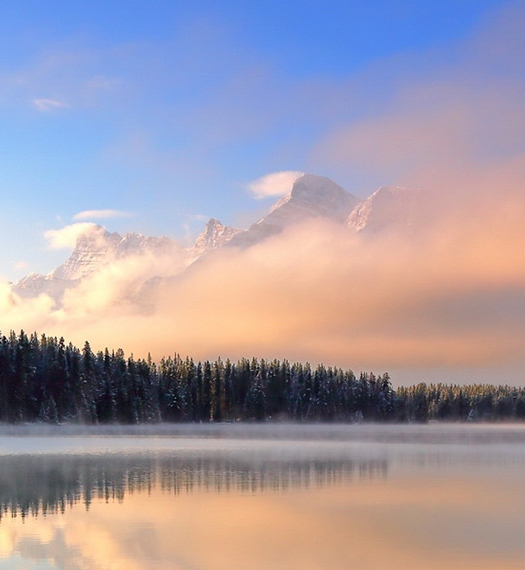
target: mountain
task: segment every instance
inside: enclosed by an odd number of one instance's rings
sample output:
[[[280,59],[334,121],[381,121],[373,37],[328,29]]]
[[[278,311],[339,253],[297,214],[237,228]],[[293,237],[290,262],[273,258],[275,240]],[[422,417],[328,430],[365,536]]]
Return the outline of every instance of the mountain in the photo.
[[[120,234],[109,232],[101,226],[94,225],[78,237],[75,248],[66,262],[47,275],[29,274],[13,286],[13,291],[22,297],[35,297],[42,293],[49,294],[58,304],[65,291],[101,269],[129,257],[174,260],[168,277],[177,275],[198,260],[205,261],[207,255],[225,246],[247,248],[281,232],[285,228],[312,218],[323,218],[347,227],[349,231],[372,234],[392,229],[399,231],[412,231],[419,220],[422,209],[422,192],[413,189],[394,186],[380,187],[363,202],[326,177],[304,174],[296,180],[290,192],[271,207],[266,215],[245,230],[223,225],[215,217],[209,220],[193,245],[185,248],[169,237],[153,237],[135,233]],[[148,293],[161,286],[166,277],[166,273],[148,275],[140,293],[134,297],[143,304],[147,304]]]
[[[182,249],[175,240],[165,237],[151,237],[140,234],[130,233],[122,236],[117,233],[111,233],[101,226],[94,225],[78,237],[75,248],[66,262],[53,271],[46,275],[32,273],[22,279],[14,285],[14,291],[22,297],[34,297],[44,293],[58,301],[66,289],[74,285],[84,278],[117,260],[132,256],[149,254],[154,256],[174,254]]]
[[[253,224],[249,229],[239,233],[230,241],[230,245],[248,247],[279,233],[285,228],[310,218],[327,218],[342,224],[360,201],[355,197],[328,178],[309,174],[302,174],[295,182],[289,194],[282,198],[269,210],[268,214]]]
[[[201,233],[197,238],[194,245],[190,250],[196,259],[207,253],[224,245],[233,239],[237,235],[242,232],[242,230],[221,224],[219,220],[212,218],[206,223],[203,231]]]
[[[346,223],[348,228],[356,232],[378,233],[384,230],[412,230],[421,217],[423,208],[422,199],[424,194],[419,190],[411,188],[395,186],[385,186],[379,188],[370,196],[355,207],[347,218]]]

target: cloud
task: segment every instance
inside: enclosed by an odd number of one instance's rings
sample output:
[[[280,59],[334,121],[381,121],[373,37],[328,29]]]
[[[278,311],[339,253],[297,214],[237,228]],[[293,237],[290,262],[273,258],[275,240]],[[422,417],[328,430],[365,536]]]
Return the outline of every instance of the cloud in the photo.
[[[98,231],[100,228],[97,224],[86,222],[76,223],[57,230],[52,229],[45,232],[44,236],[48,242],[49,246],[53,249],[70,249],[75,247],[78,237],[86,233]]]
[[[400,71],[385,103],[370,105],[369,114],[327,130],[312,152],[324,173],[369,171],[389,182],[423,188],[429,217],[409,234],[386,232],[374,236],[356,235],[344,228],[321,220],[308,221],[249,249],[224,248],[182,272],[185,263],[180,255],[158,259],[131,257],[107,266],[67,291],[60,308],[44,297],[27,303],[6,288],[0,299],[3,325],[65,336],[80,345],[88,338],[94,347],[122,347],[140,357],[150,352],[156,358],[177,352],[197,358],[253,356],[319,362],[361,370],[391,371],[397,384],[421,380],[521,382],[525,358],[525,266],[520,262],[525,245],[523,214],[525,207],[525,125],[523,67],[520,38],[506,36],[498,18],[493,26],[455,49],[451,61],[413,71],[404,58],[398,64]],[[250,190],[257,198],[287,194],[300,172],[279,172],[251,183]],[[45,233],[53,247],[71,247],[83,231],[94,231],[95,224],[77,224]],[[151,274],[171,277],[163,281],[147,282]],[[517,12],[510,22],[523,21],[523,14]],[[138,296],[143,302],[140,306],[129,301]]]
[[[114,260],[66,291],[59,308],[46,296],[24,301],[5,286],[0,299],[3,326],[63,335],[80,346],[87,338],[95,349],[122,347],[140,357],[150,352],[157,359],[175,352],[199,359],[258,357],[318,362],[356,370],[391,371],[397,384],[425,380],[457,381],[462,375],[469,380],[513,383],[521,378],[515,373],[525,365],[522,348],[525,341],[525,268],[516,261],[525,247],[525,231],[520,214],[525,210],[525,193],[514,191],[515,183],[525,175],[525,160],[500,179],[498,200],[479,202],[473,199],[469,207],[464,199],[432,211],[432,216],[416,227],[417,235],[395,231],[368,236],[351,232],[343,226],[320,219],[307,221],[248,249],[224,248],[186,269],[183,252],[168,252],[163,256],[134,255]],[[81,231],[96,231],[94,224],[84,228],[69,226],[57,234],[66,242]],[[167,279],[150,281],[153,274]]]
[[[283,171],[270,174],[260,178],[249,184],[248,188],[251,193],[256,199],[260,199],[268,197],[284,196],[290,192],[295,182],[304,173],[296,171]]]
[[[525,283],[525,272],[512,261],[525,243],[524,232],[519,229],[519,216],[507,220],[507,229],[485,217],[477,216],[487,225],[471,233],[436,225],[415,244],[408,238],[386,235],[368,242],[349,234],[345,229],[321,222],[305,224],[246,252],[224,253],[179,279],[161,301],[158,314],[171,315],[177,325],[171,339],[161,348],[169,351],[169,342],[198,355],[227,354],[237,357],[254,354],[336,364],[350,367],[387,369],[403,367],[476,366],[511,360],[521,355],[519,347],[525,336],[523,328],[525,297],[519,290]],[[496,250],[507,254],[494,256]],[[485,248],[487,242],[493,251]]]
[[[45,112],[49,112],[54,110],[67,108],[69,106],[64,102],[59,100],[47,98],[35,98],[32,102],[35,107],[40,111]]]
[[[87,276],[76,286],[66,290],[62,302],[62,307],[56,315],[61,319],[65,319],[66,325],[69,320],[73,321],[85,318],[98,320],[103,314],[117,319],[123,315],[132,315],[142,321],[141,313],[144,309],[144,305],[148,305],[154,300],[148,296],[148,283],[153,276],[157,279],[172,277],[179,274],[185,269],[187,264],[182,249],[168,248],[165,253],[155,256],[149,253],[133,254],[111,260],[97,271]],[[136,305],[133,300],[137,301],[141,304]]]
[[[406,183],[422,187],[454,185],[475,188],[474,178],[479,172],[478,182],[482,184],[487,168],[501,166],[502,161],[523,151],[523,132],[525,128],[525,115],[521,102],[525,96],[524,66],[522,61],[523,39],[517,31],[525,22],[524,2],[516,2],[497,12],[471,37],[447,49],[443,54],[429,53],[425,57],[409,54],[379,66],[372,80],[369,75],[356,79],[351,86],[354,92],[370,93],[375,81],[389,82],[388,99],[375,98],[350,120],[346,119],[328,129],[311,150],[311,160],[329,171],[352,177],[358,172],[387,182]]]
[[[79,212],[73,216],[72,220],[78,221],[94,219],[128,218],[132,216],[133,214],[129,212],[117,210],[109,209],[102,209],[100,210],[86,210]]]
[[[54,334],[65,334],[79,344],[87,338],[98,348],[121,346],[138,356],[150,352],[156,358],[176,352],[202,358],[253,356],[317,362],[358,370],[403,371],[404,376],[395,379],[398,383],[407,378],[426,381],[433,370],[448,375],[439,379],[451,382],[450,372],[469,371],[478,380],[489,381],[497,369],[510,365],[523,366],[522,348],[525,338],[525,269],[514,261],[525,246],[525,235],[520,218],[525,199],[508,209],[506,201],[481,213],[467,224],[448,223],[449,217],[441,211],[424,226],[416,241],[413,236],[387,233],[370,238],[353,234],[345,228],[322,220],[308,221],[247,250],[225,249],[181,273],[184,265],[181,257],[176,263],[171,255],[159,260],[138,255],[112,263],[66,292],[61,310],[45,304],[38,314]],[[150,275],[179,275],[152,287],[147,287]],[[139,295],[146,304],[139,307],[128,300]],[[15,304],[10,316],[22,308]]]
[[[35,330],[42,330],[49,325],[53,318],[55,303],[49,296],[42,294],[34,298],[24,299],[14,293],[10,284],[6,282],[0,282],[0,313],[5,320],[3,326],[2,332],[5,334],[9,328],[14,330],[19,329],[27,324]]]

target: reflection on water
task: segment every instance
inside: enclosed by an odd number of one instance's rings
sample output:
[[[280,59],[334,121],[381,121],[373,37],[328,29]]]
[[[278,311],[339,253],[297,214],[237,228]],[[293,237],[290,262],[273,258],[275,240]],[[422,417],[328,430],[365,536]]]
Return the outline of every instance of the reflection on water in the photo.
[[[39,435],[32,429],[21,428],[0,437],[0,570],[144,570],[154,568],[164,570],[509,570],[525,569],[525,485],[525,426],[437,426],[267,426],[203,426],[200,430],[160,426],[156,431],[135,428],[126,433],[109,428],[84,434],[56,429]]]
[[[11,517],[65,512],[66,508],[80,502],[88,508],[93,500],[123,501],[128,493],[149,493],[154,487],[171,494],[205,491],[217,493],[235,491],[252,493],[284,490],[292,488],[320,487],[348,483],[355,479],[370,479],[386,476],[387,460],[365,459],[354,461],[350,459],[304,458],[291,461],[274,457],[253,457],[238,458],[222,453],[201,453],[187,452],[186,456],[174,456],[161,454],[89,455],[19,455],[2,457],[0,464],[0,519],[8,513]]]

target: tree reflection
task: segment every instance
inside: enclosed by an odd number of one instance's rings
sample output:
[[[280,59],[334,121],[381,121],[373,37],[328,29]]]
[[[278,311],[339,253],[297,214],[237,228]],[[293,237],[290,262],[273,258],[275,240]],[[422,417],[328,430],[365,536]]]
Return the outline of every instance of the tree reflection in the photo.
[[[269,458],[231,457],[223,453],[201,453],[174,455],[150,454],[128,455],[107,454],[99,455],[23,455],[3,456],[0,463],[0,520],[6,516],[23,517],[62,513],[77,503],[83,502],[87,510],[93,501],[122,502],[128,494],[149,492],[159,487],[164,493],[174,495],[196,491],[260,493],[285,491],[294,488],[322,487],[347,483],[355,480],[385,478],[387,473],[387,461],[382,459],[297,458],[293,459]]]

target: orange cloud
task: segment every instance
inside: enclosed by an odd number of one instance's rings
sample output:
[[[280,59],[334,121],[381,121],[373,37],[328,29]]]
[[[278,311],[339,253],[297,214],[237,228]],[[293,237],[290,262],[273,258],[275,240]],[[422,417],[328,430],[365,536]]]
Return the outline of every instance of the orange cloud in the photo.
[[[172,262],[131,257],[103,269],[67,292],[60,310],[44,304],[35,312],[50,328],[80,344],[87,338],[95,347],[122,347],[140,357],[149,351],[157,358],[177,352],[200,358],[253,356],[319,362],[362,370],[409,370],[416,371],[468,369],[476,373],[484,367],[521,363],[525,331],[522,323],[525,316],[525,267],[516,261],[525,246],[525,236],[516,195],[511,209],[506,199],[482,211],[479,207],[473,220],[461,206],[436,211],[421,224],[417,236],[388,231],[373,237],[353,233],[344,227],[321,220],[306,222],[245,251],[226,247],[182,272]],[[148,292],[148,311],[125,300],[143,293],[145,287]],[[174,275],[179,274],[151,287],[146,278],[152,274]],[[457,223],[465,215],[465,224]]]
[[[328,132],[312,151],[321,165],[345,172],[368,168],[393,182],[421,188],[424,193],[423,207],[412,233],[397,231],[366,235],[320,220],[304,223],[249,249],[223,248],[184,272],[181,260],[130,258],[105,268],[66,292],[62,309],[58,309],[44,296],[28,305],[7,289],[0,292],[4,327],[36,329],[68,337],[79,345],[87,338],[95,347],[122,347],[138,356],[150,351],[156,358],[176,352],[198,358],[255,356],[285,358],[369,370],[397,372],[396,383],[433,379],[453,382],[460,377],[471,381],[522,382],[525,335],[525,266],[521,261],[525,247],[525,226],[522,219],[525,208],[525,127],[522,34],[517,32],[525,20],[521,2],[455,50],[454,62],[400,74],[389,102],[366,117]],[[69,233],[49,235],[57,244],[69,240],[79,227],[74,225]],[[131,297],[147,299],[147,310],[123,299]],[[152,273],[169,279],[149,284]],[[264,186],[259,189],[262,195],[271,191]]]
[[[200,359],[251,356],[318,362],[352,369],[398,372],[396,383],[427,379],[438,370],[443,381],[455,381],[457,371],[469,371],[472,380],[503,381],[492,376],[497,367],[513,366],[517,370],[523,364],[522,347],[525,341],[525,266],[518,261],[525,246],[525,228],[521,220],[525,199],[521,194],[503,186],[497,199],[476,201],[470,209],[466,201],[448,202],[447,207],[431,209],[436,196],[426,193],[426,215],[409,234],[397,229],[372,235],[351,232],[348,228],[318,219],[303,223],[248,249],[222,248],[184,271],[183,259],[130,256],[106,266],[67,291],[60,309],[46,296],[25,301],[12,294],[6,284],[1,299],[4,325],[65,336],[81,346],[87,338],[95,348],[123,348],[139,357],[151,352],[156,359],[176,352]],[[164,280],[148,283],[150,275],[164,275]]]

